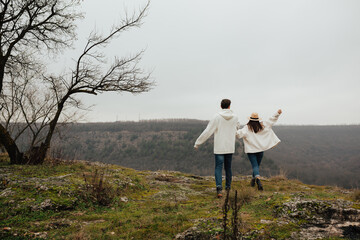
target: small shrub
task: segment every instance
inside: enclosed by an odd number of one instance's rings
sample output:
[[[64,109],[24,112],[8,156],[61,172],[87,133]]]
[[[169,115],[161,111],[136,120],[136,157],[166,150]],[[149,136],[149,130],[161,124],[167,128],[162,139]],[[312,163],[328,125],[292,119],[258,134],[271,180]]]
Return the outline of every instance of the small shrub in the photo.
[[[8,180],[5,178],[0,178],[0,190],[6,189],[8,185]]]
[[[82,230],[78,232],[71,236],[71,239],[76,240],[88,240],[90,239],[88,235]]]
[[[135,141],[134,140],[138,139],[138,135],[133,134],[130,139],[131,141]]]
[[[240,209],[243,205],[245,203],[244,199],[240,199],[239,197],[238,190],[236,190],[235,193],[230,195],[228,190],[226,196],[226,197],[222,207],[223,213],[223,236],[222,236],[224,240],[228,239],[232,239],[235,240],[240,238],[241,240],[242,234],[239,230],[242,222],[241,220],[241,216],[239,214]],[[231,214],[230,222],[231,224],[229,229],[229,226],[228,221],[229,221],[228,217],[228,213],[231,208]],[[241,191],[239,192],[243,192],[245,191]]]
[[[223,214],[223,240],[225,240],[227,239],[228,219],[228,213],[230,209],[229,198],[229,191],[226,192],[226,197],[222,208]]]
[[[123,136],[122,136],[121,132],[119,135],[118,133],[117,140],[121,140]]]
[[[284,181],[288,179],[287,176],[287,171],[283,170],[285,169],[280,169],[279,174],[271,177],[271,180],[274,181]]]
[[[115,197],[115,193],[114,189],[111,185],[107,180],[105,176],[105,171],[101,172],[96,169],[94,172],[90,173],[83,173],[83,175],[85,183],[83,187],[82,194],[85,199],[89,200],[94,203],[99,205],[106,206],[110,205]]]
[[[247,187],[243,187],[240,189],[236,191],[238,191],[237,198],[238,198],[237,201],[238,204],[243,205],[249,203],[253,198],[256,194],[256,190],[255,192],[254,188]],[[230,199],[232,205],[234,204],[233,201],[235,198],[235,196],[231,196]]]
[[[0,145],[0,163],[9,163],[10,161],[10,160],[7,154],[2,152],[1,153],[2,149],[1,151],[1,147]]]
[[[352,199],[355,201],[360,201],[360,190],[355,190],[352,195]]]
[[[242,203],[240,202],[238,202],[238,192],[236,189],[235,194],[234,201],[231,207],[232,209],[232,215],[231,219],[232,227],[232,239],[236,240],[237,239],[241,236],[239,229],[241,221],[240,214],[239,216],[239,211],[242,205]]]

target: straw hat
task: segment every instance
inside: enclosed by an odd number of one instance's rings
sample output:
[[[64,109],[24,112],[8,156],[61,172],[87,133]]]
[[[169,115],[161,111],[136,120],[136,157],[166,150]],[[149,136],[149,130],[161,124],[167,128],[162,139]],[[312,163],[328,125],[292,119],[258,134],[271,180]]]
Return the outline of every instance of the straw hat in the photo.
[[[250,117],[248,117],[249,120],[254,121],[260,121],[261,119],[260,117],[259,119],[258,113],[252,113]]]

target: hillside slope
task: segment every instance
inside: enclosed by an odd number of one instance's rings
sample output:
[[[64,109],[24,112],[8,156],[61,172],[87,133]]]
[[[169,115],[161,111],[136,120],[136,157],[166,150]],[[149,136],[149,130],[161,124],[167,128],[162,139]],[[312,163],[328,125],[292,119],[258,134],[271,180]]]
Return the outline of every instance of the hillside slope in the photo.
[[[221,239],[223,235],[222,225],[224,200],[215,198],[214,177],[203,177],[171,171],[139,171],[114,165],[76,161],[49,161],[41,166],[18,166],[10,165],[7,156],[1,156],[0,165],[0,239],[186,239]],[[355,239],[360,238],[360,197],[359,191],[323,186],[306,185],[296,180],[288,180],[283,175],[264,179],[264,192],[259,192],[249,186],[249,176],[234,176],[230,198],[233,203],[235,190],[239,196],[238,201],[241,205],[239,219],[237,237],[240,238],[240,234],[246,239]],[[229,220],[235,211],[230,210],[228,216]],[[231,226],[229,222],[230,229],[227,235],[232,236]]]
[[[192,145],[208,123],[206,121],[188,120],[180,120],[156,121],[76,124],[60,131],[62,137],[54,140],[52,152],[55,157],[67,159],[80,159],[110,163],[141,170],[172,170],[206,176],[213,174],[213,166],[214,162],[212,140],[211,138],[195,152]],[[326,185],[334,185],[349,188],[360,188],[360,126],[274,126],[275,131],[282,141],[277,147],[266,152],[265,158],[262,162],[261,174],[267,177],[279,174],[281,169],[287,172],[289,178],[298,179],[307,184]],[[238,140],[236,147],[236,152],[233,158],[233,170],[235,174],[247,175],[251,173],[251,167],[249,161],[243,151],[242,141]]]

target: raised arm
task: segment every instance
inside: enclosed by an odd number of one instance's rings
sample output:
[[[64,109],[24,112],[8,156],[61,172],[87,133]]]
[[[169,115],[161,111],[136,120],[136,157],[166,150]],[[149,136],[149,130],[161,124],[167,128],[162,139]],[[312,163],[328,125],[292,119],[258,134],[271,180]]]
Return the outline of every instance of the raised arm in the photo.
[[[267,125],[272,126],[276,123],[279,117],[282,113],[282,111],[280,108],[272,117],[271,116],[267,122],[266,120],[267,124]]]
[[[208,139],[216,130],[216,118],[214,117],[215,118],[211,119],[206,128],[198,138],[195,143],[194,148],[196,149]]]

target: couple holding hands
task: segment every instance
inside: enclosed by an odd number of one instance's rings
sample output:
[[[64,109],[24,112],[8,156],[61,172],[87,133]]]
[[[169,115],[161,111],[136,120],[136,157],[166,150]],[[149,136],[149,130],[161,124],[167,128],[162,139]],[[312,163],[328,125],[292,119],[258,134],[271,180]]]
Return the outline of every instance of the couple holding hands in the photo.
[[[210,136],[214,134],[215,173],[215,178],[217,194],[218,197],[222,197],[222,169],[224,165],[226,177],[225,186],[225,190],[230,190],[231,186],[232,174],[231,168],[232,156],[235,151],[235,138],[242,138],[244,143],[244,150],[248,157],[251,163],[253,172],[252,174],[251,187],[257,185],[258,190],[264,190],[260,180],[259,168],[265,151],[277,145],[280,141],[271,128],[276,122],[282,111],[278,110],[268,121],[261,121],[257,113],[252,113],[247,124],[243,128],[239,129],[238,117],[230,109],[231,102],[228,98],[221,101],[221,106],[222,110],[211,119],[206,128],[198,138],[195,143],[194,148],[196,149],[207,140]]]

